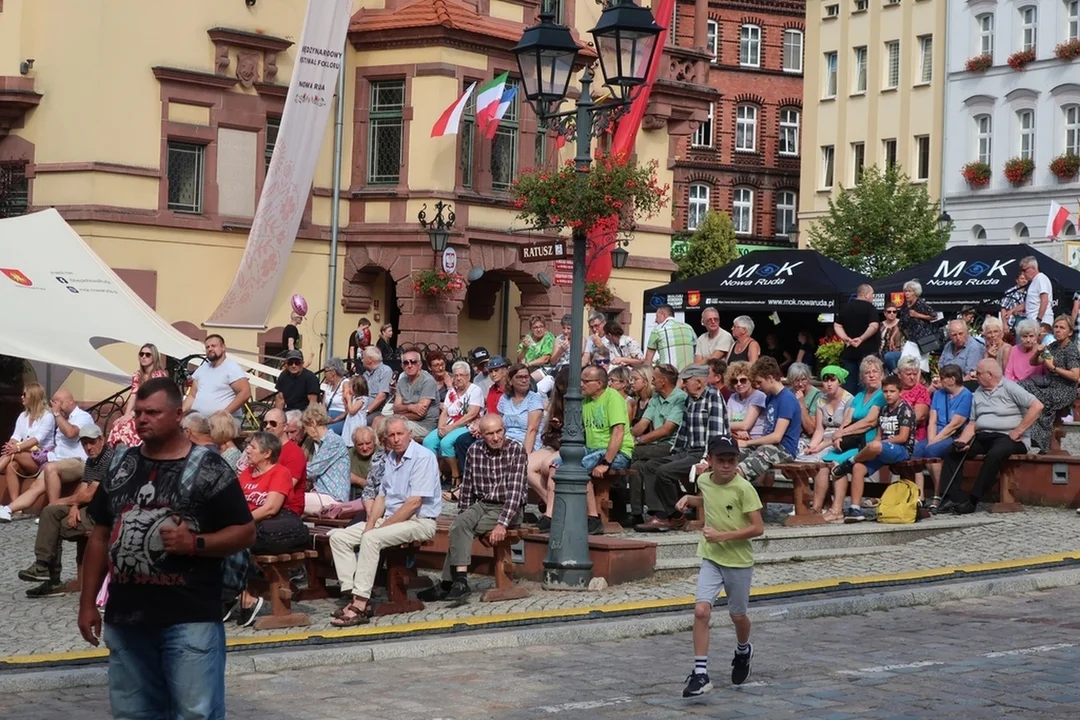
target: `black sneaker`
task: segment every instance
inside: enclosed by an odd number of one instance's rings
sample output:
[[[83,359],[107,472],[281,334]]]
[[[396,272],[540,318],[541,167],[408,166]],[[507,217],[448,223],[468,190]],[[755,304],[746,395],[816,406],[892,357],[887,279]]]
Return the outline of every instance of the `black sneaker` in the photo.
[[[223,613],[222,622],[228,622],[237,612],[241,610],[241,598],[238,597],[230,603],[223,603]]]
[[[463,579],[453,580],[450,590],[446,594],[445,599],[449,601],[458,601],[466,599],[471,593],[471,589],[467,581]]]
[[[34,599],[56,597],[64,595],[64,584],[58,580],[48,580],[39,585],[26,591],[26,597]]]
[[[254,624],[264,604],[264,599],[261,597],[257,597],[254,604],[249,608],[240,608],[237,614],[237,624],[241,627],[249,627]]]
[[[830,472],[830,478],[835,481],[851,473],[853,469],[853,464],[850,460],[846,460],[835,465]]]
[[[707,674],[697,674],[695,673],[688,676],[687,680],[687,684],[682,693],[682,697],[694,697],[703,695],[713,688]]]
[[[427,602],[440,601],[446,599],[447,594],[451,588],[452,584],[447,582],[440,582],[430,588],[422,590],[417,593],[417,598],[422,601]]]
[[[18,579],[29,582],[46,582],[50,580],[51,576],[49,568],[39,562],[35,562],[30,566],[22,571],[18,572]]]
[[[537,524],[537,529],[541,532],[549,532],[551,525],[551,518],[545,515],[546,516],[542,516]]]
[[[587,530],[589,535],[603,535],[605,531],[602,519],[598,516],[589,516],[587,520]]]
[[[749,652],[742,654],[736,652],[732,662],[732,673],[731,680],[734,685],[741,685],[751,676],[751,661],[753,657],[753,647],[751,643]]]

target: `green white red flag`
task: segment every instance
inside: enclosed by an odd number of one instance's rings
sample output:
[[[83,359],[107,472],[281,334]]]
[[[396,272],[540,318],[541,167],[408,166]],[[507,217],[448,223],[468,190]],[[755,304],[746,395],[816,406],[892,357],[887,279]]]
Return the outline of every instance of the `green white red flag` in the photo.
[[[480,128],[487,128],[488,124],[493,121],[501,101],[509,73],[504,73],[485,84],[478,91],[476,103],[476,125]]]

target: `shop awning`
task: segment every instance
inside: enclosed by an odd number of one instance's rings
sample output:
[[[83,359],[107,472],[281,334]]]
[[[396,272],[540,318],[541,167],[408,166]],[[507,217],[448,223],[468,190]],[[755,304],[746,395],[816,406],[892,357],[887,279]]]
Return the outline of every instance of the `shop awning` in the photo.
[[[177,331],[144,302],[110,269],[63,219],[58,212],[52,209],[28,215],[0,220],[0,305],[6,309],[0,321],[0,353],[82,372],[121,383],[130,382],[130,370],[121,370],[97,351],[99,347],[120,342],[137,346],[153,342],[163,354],[177,358],[203,353],[203,346]],[[260,373],[267,378],[277,377],[278,371],[233,354],[229,355],[251,373]],[[252,374],[251,384],[273,391],[273,382]]]
[[[677,310],[702,310],[708,307],[715,307],[726,312],[770,312],[774,311],[816,313],[831,312],[854,295],[857,286],[868,281],[866,277],[844,267],[813,250],[761,250],[753,251],[718,269],[702,275],[681,280],[646,291],[644,296],[646,312],[665,303]]]

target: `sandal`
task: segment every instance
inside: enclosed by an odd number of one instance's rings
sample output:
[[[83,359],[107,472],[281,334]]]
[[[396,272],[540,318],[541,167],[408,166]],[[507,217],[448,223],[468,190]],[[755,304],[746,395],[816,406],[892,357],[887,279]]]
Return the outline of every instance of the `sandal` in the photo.
[[[827,524],[828,523],[844,523],[844,518],[842,513],[838,514],[831,510],[823,512],[823,516]]]
[[[458,482],[450,491],[442,492],[442,497],[444,501],[452,502],[456,504],[460,502],[460,479]]]
[[[931,514],[936,514],[941,503],[941,497],[935,495],[932,500],[930,504],[928,509]]]
[[[371,616],[371,609],[370,604],[366,607],[362,609],[357,607],[354,603],[351,603],[340,610],[335,612],[331,624],[334,627],[351,627],[369,623]]]

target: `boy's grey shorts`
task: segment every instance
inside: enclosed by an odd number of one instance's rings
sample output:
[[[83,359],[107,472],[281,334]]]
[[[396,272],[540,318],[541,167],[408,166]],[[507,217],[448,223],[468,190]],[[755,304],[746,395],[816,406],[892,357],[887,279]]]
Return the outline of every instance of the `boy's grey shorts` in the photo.
[[[753,571],[753,567],[743,568],[724,567],[708,559],[702,559],[697,583],[696,602],[714,604],[721,590],[726,589],[728,614],[739,616],[747,613]]]

